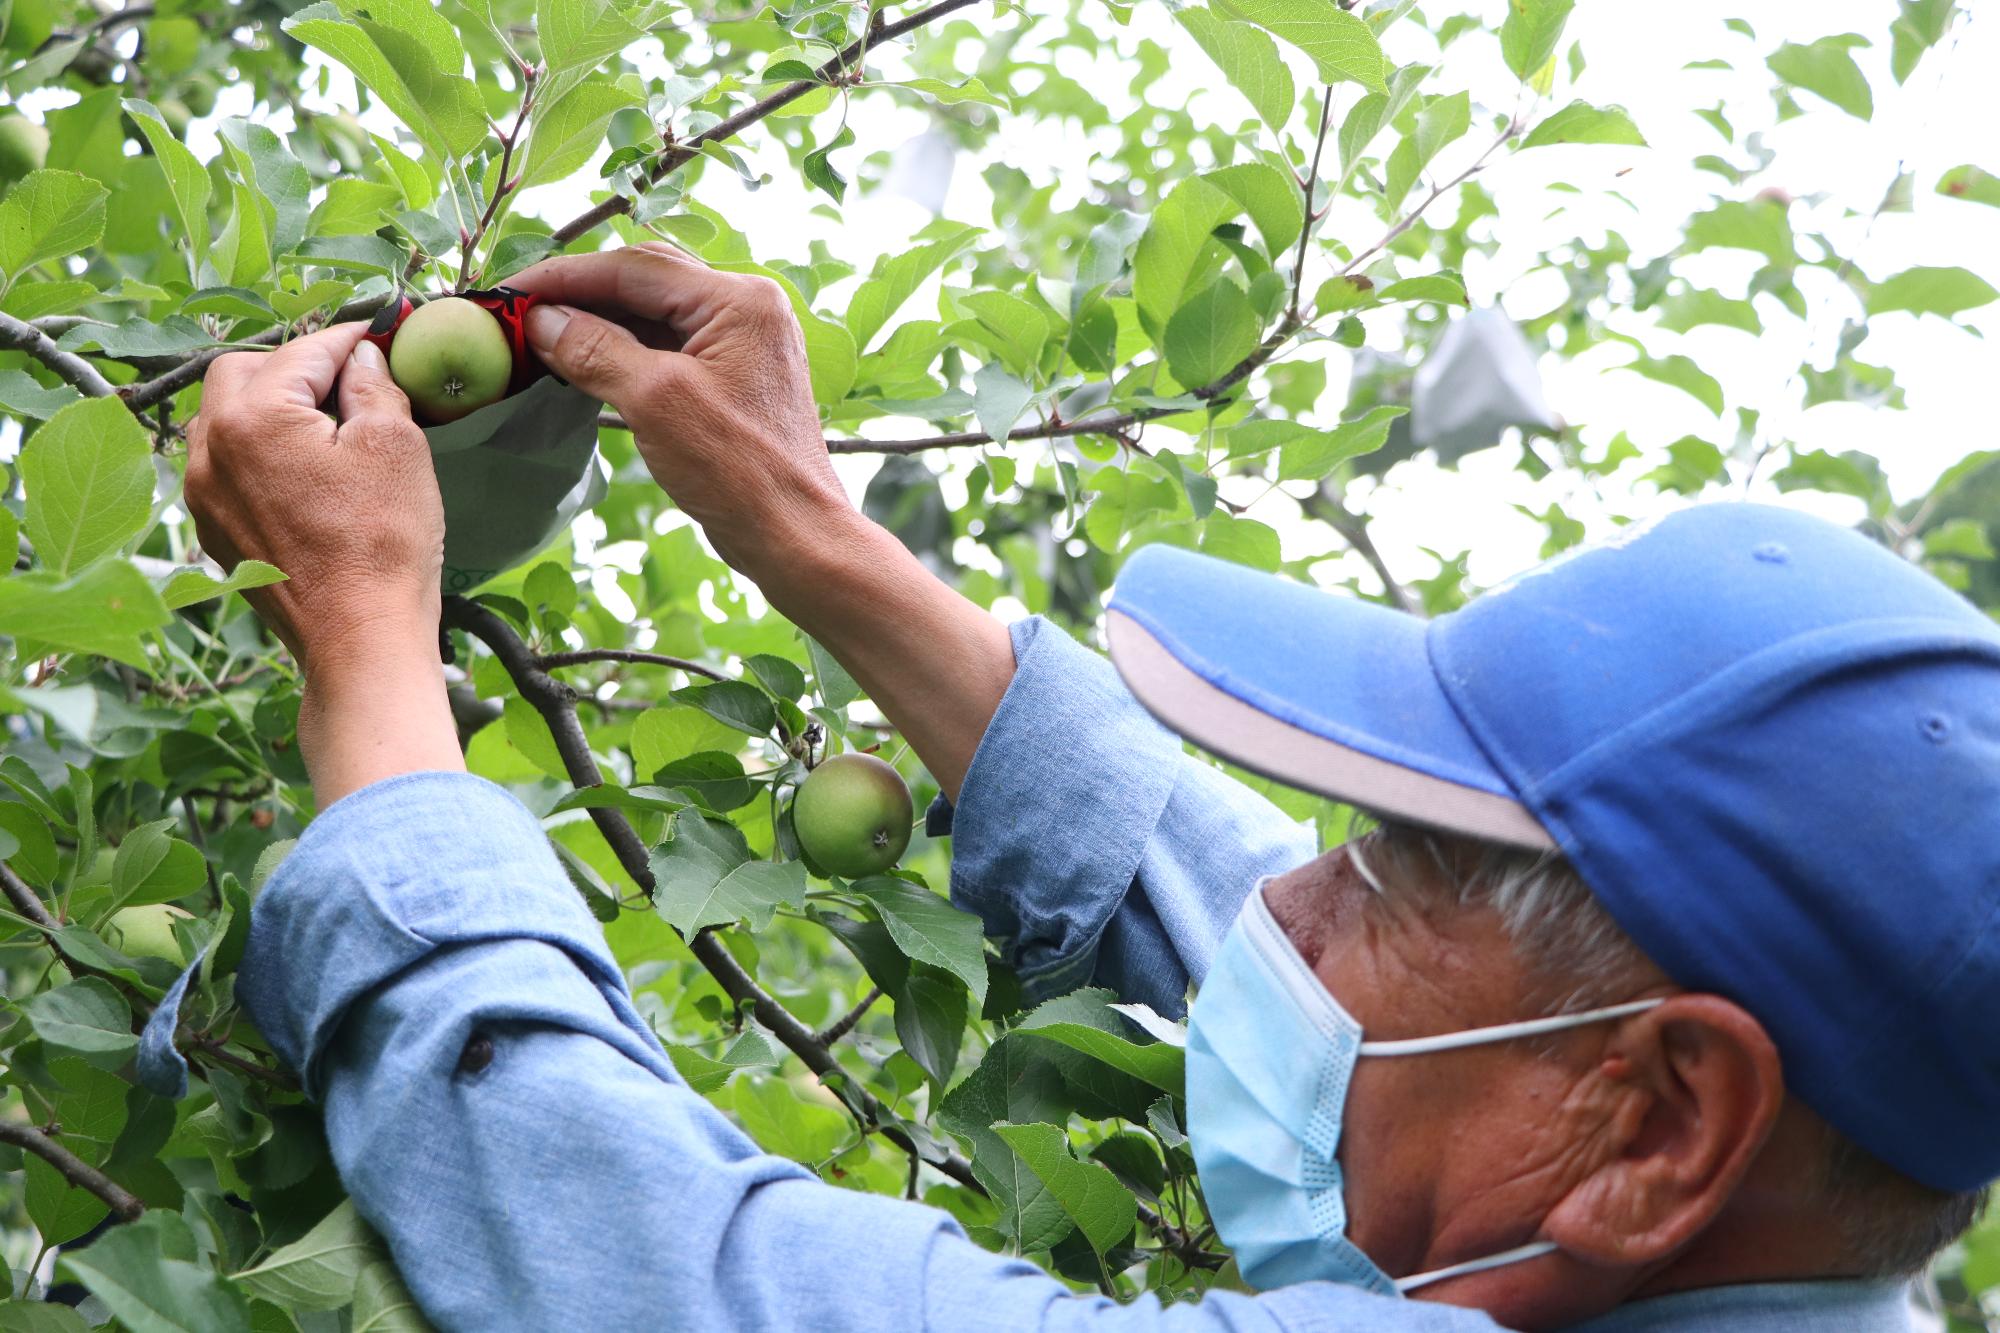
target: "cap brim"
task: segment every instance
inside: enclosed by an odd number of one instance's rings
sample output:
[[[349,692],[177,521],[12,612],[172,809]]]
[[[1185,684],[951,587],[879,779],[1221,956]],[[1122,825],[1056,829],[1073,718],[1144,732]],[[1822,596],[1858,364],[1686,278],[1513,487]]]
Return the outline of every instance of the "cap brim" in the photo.
[[[1150,547],[1135,555],[1121,572],[1106,622],[1112,659],[1129,689],[1162,723],[1209,752],[1264,776],[1390,817],[1530,849],[1554,849],[1556,842],[1512,792],[1459,719],[1436,677],[1426,646],[1424,621],[1386,608],[1171,547]]]

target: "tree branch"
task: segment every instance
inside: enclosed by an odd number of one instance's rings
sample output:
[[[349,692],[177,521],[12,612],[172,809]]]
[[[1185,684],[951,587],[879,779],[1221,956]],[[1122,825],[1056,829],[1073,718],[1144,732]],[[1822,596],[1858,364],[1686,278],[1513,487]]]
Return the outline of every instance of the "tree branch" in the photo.
[[[1350,510],[1323,485],[1298,502],[1308,516],[1322,520],[1335,530],[1349,546],[1366,560],[1383,584],[1386,593],[1403,612],[1421,617],[1427,615],[1419,598],[1392,576],[1363,519]]]
[[[520,635],[498,613],[465,598],[454,596],[444,599],[444,623],[482,640],[506,669],[521,693],[548,725],[571,782],[580,788],[602,784],[576,711],[577,693],[542,670]],[[842,1085],[839,1094],[865,1127],[878,1132],[908,1153],[919,1151],[905,1132],[885,1122],[881,1104],[840,1067],[830,1048],[755,981],[710,929],[703,928],[687,940],[689,949],[739,1007],[745,1007],[823,1082],[837,1077]],[[650,897],[655,887],[648,851],[621,810],[601,806],[588,811],[627,874]],[[983,1193],[966,1160],[953,1152],[923,1160],[960,1184]]]
[[[87,359],[62,349],[45,333],[33,325],[0,312],[0,348],[23,351],[41,362],[61,378],[84,394],[95,397],[110,396],[118,392]]]
[[[730,679],[725,673],[691,660],[665,654],[630,649],[596,648],[538,655],[531,659],[535,666],[543,670],[595,662],[614,662],[668,667],[717,681]]]
[[[269,347],[280,344],[290,331],[290,325],[282,325],[235,340],[232,346],[210,348],[193,354],[185,362],[157,377],[114,390],[136,414],[151,407],[199,381],[214,360],[246,344]],[[386,293],[351,302],[338,309],[326,322],[330,324],[369,319],[396,297],[398,293]]]
[[[703,145],[725,141],[807,93],[847,76],[851,67],[865,55],[872,45],[904,35],[951,13],[968,7],[979,0],[940,0],[926,8],[888,24],[875,19],[861,37],[819,67],[811,78],[794,81],[726,118],[692,138],[668,149],[649,177],[649,184],[656,184],[699,155]],[[621,195],[607,200],[552,231],[551,237],[557,247],[562,247],[615,216],[630,212],[633,200]]]
[[[52,931],[60,928],[61,923],[49,913],[37,894],[10,868],[0,863],[0,887],[16,912],[32,921],[41,928]]]
[[[87,1190],[107,1205],[120,1221],[128,1222],[136,1219],[146,1210],[142,1202],[98,1169],[75,1155],[42,1131],[12,1122],[0,1121],[0,1142],[11,1143],[38,1156],[55,1168],[70,1185]]]

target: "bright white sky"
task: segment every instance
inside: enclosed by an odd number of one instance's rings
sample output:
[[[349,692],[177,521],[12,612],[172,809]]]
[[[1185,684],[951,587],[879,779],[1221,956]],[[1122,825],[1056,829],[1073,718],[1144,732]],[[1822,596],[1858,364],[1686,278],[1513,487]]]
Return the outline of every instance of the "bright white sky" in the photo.
[[[1465,275],[1474,303],[1499,303],[1519,317],[1542,313],[1564,294],[1554,275],[1522,275],[1561,231],[1594,240],[1614,228],[1644,257],[1674,247],[1686,216],[1706,206],[1720,179],[1688,165],[1701,152],[1743,157],[1691,110],[1723,102],[1740,135],[1771,120],[1770,78],[1760,56],[1781,42],[1858,31],[1876,43],[1857,55],[1873,80],[1878,107],[1867,124],[1802,93],[1808,112],[1765,135],[1777,158],[1764,174],[1726,193],[1741,199],[1770,184],[1795,194],[1794,228],[1825,232],[1874,279],[1916,264],[1965,266],[2000,284],[2000,211],[1934,195],[1941,172],[1965,161],[2000,170],[1990,128],[2000,122],[2000,25],[1961,16],[1955,33],[1898,89],[1885,73],[1894,0],[1822,0],[1812,5],[1752,5],[1686,0],[1669,19],[1610,0],[1581,0],[1567,30],[1588,59],[1580,80],[1560,82],[1553,99],[1624,104],[1652,148],[1555,147],[1501,159],[1481,177],[1500,207],[1498,253],[1474,258]],[[1920,494],[1945,466],[1973,449],[1999,446],[1991,403],[2000,302],[1962,318],[1965,326],[1902,314],[1877,317],[1859,358],[1893,368],[1908,394],[1901,414],[1833,403],[1797,416],[1781,409],[1804,348],[1823,364],[1856,298],[1817,269],[1799,280],[1816,310],[1807,328],[1763,297],[1764,337],[1708,326],[1684,336],[1647,331],[1653,353],[1685,352],[1722,380],[1733,412],[1721,422],[1683,393],[1611,368],[1630,356],[1615,344],[1542,365],[1550,404],[1596,449],[1621,429],[1650,451],[1691,432],[1728,447],[1738,404],[1765,409],[1765,431],[1812,449],[1864,449],[1880,457],[1900,497]],[[1372,495],[1357,488],[1391,568],[1407,579],[1435,571],[1423,547],[1451,554],[1470,547],[1474,582],[1489,584],[1535,559],[1542,529],[1513,508],[1560,502],[1598,534],[1623,517],[1682,503],[1635,481],[1658,457],[1628,465],[1597,494],[1574,494],[1562,475],[1534,483],[1511,468],[1515,450],[1507,446],[1468,457],[1454,473],[1417,459],[1398,466]],[[802,259],[815,236],[863,269],[930,219],[929,209],[902,197],[851,192],[842,223],[807,211],[825,197],[809,193],[755,130],[741,146],[775,180],[754,195],[711,169],[700,195],[749,235],[760,259]],[[1011,122],[978,158],[957,161],[943,211],[959,221],[987,222],[986,160],[1004,160],[1038,177],[1083,181],[1092,143]],[[1234,126],[1251,112],[1159,6],[1141,6],[1132,28],[1172,47],[1195,114]],[[1512,108],[1518,91],[1491,38],[1464,35],[1444,55],[1440,88],[1471,86],[1476,108]],[[930,113],[897,96],[862,96],[850,115],[860,143],[845,154],[850,176],[864,153],[910,141],[930,124]],[[1269,496],[1253,513],[1281,530],[1287,558],[1333,550],[1338,544],[1281,496]],[[1682,271],[1731,295],[1742,293],[1754,263],[1740,252],[1708,252]],[[593,177],[588,174],[530,193],[521,206],[558,221],[582,209]],[[1309,350],[1330,360],[1321,424],[1332,423],[1345,396],[1348,353],[1327,343]],[[1383,228],[1361,203],[1346,203],[1328,221],[1329,232],[1361,246]],[[1915,210],[1866,221],[1900,164],[1915,174]],[[1064,71],[1115,99],[1122,69],[1065,51]],[[1389,32],[1388,52],[1399,61],[1440,59],[1425,31],[1407,21]],[[1437,159],[1434,179],[1452,175],[1485,145],[1477,109],[1474,131]],[[836,461],[857,498],[876,461],[846,456]],[[1395,346],[1395,312],[1371,314],[1371,342]],[[227,89],[216,115],[249,113],[247,89]],[[198,122],[189,141],[204,160],[216,151],[212,130]],[[354,107],[352,83],[337,69],[328,100]],[[1722,26],[1734,14],[1753,17],[1756,43]],[[1691,71],[1684,65],[1720,54],[1736,71]],[[1838,499],[1823,505],[1830,517],[1852,522],[1859,510]],[[1498,23],[1503,4],[1490,0],[1466,7]],[[922,433],[918,423],[884,422],[882,433]],[[836,287],[821,308],[843,309],[847,291]],[[905,306],[906,318],[926,310],[927,291]],[[897,57],[885,53],[875,68],[893,76]],[[1344,88],[1335,115],[1359,94]],[[1581,194],[1550,190],[1564,180]],[[1434,19],[1450,6],[1425,5]]]

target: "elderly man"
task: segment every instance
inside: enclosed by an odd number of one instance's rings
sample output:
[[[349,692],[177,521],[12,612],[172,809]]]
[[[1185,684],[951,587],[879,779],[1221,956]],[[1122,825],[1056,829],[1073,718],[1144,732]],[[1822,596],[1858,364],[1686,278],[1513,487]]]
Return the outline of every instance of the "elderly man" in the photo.
[[[1189,1129],[1212,1218],[1253,1289],[1166,1308],[1077,1295],[1029,1264],[981,1250],[936,1210],[832,1188],[756,1148],[677,1078],[529,813],[464,771],[435,653],[442,518],[423,442],[381,360],[352,327],[215,363],[192,445],[187,494],[212,553],[276,561],[293,577],[257,596],[307,674],[300,732],[322,813],[258,901],[241,983],[261,1028],[323,1102],[337,1164],[431,1318],[449,1328],[1153,1329],[1862,1331],[1905,1328],[1906,1278],[1969,1223],[2000,1164],[2000,1069],[1990,1023],[2000,1004],[2000,631],[1943,587],[1860,537],[1787,512],[1739,505],[1692,510],[1535,572],[1432,624],[1170,549],[1141,552],[1122,573],[1106,626],[1118,671],[1039,620],[1006,628],[952,593],[848,505],[824,455],[799,334],[782,295],[761,280],[716,274],[662,246],[548,261],[517,281],[542,296],[529,336],[549,366],[622,412],[652,473],[727,559],[867,687],[955,803],[954,888],[1040,994],[1096,980],[1173,1013],[1196,982],[1188,1036]],[[1220,756],[1377,813],[1379,828],[1323,856],[1274,808],[1183,751],[1145,712]]]

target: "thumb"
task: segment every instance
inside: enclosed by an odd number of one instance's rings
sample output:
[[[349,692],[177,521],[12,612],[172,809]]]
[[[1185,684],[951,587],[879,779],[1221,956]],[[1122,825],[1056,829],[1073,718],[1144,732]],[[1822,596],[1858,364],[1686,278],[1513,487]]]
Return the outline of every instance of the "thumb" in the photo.
[[[535,305],[526,315],[525,330],[530,347],[552,371],[584,392],[617,405],[656,372],[657,355],[622,326],[568,306],[546,302]]]
[[[356,344],[340,374],[338,386],[338,415],[343,424],[369,418],[389,418],[411,421],[411,411],[408,398],[392,378],[382,351],[364,339]]]

